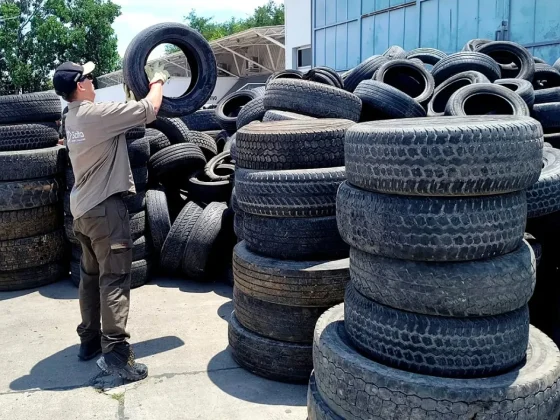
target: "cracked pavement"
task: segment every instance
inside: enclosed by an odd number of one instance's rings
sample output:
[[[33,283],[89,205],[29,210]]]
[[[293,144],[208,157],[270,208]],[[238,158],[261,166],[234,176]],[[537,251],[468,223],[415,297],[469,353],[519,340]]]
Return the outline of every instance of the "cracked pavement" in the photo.
[[[307,417],[305,386],[285,384],[262,379],[240,368],[233,360],[227,348],[227,324],[232,308],[230,286],[222,283],[195,283],[187,280],[156,279],[149,284],[131,292],[131,307],[128,328],[137,359],[149,367],[149,377],[144,381],[130,383],[100,372],[94,361],[80,362],[77,357],[78,339],[75,331],[79,321],[77,289],[67,280],[43,288],[16,292],[0,292],[0,342],[2,346],[0,367],[0,420],[65,419],[114,419],[121,420],[188,419],[299,420]]]

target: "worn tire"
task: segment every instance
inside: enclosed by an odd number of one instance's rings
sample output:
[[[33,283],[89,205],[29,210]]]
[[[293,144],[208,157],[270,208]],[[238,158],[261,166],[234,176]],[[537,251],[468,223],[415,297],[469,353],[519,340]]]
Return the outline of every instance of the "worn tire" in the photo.
[[[185,123],[189,130],[200,131],[200,132],[217,130],[221,130],[221,126],[216,118],[214,109],[201,109],[191,114],[181,117],[181,120]]]
[[[25,123],[17,125],[6,125],[0,126],[0,151],[4,152],[11,151],[30,150],[47,148],[51,148],[57,145],[59,139],[59,135],[55,123]],[[2,105],[0,101],[0,120],[1,118],[1,111]]]
[[[368,80],[360,83],[354,92],[362,100],[362,108],[361,121],[381,120],[386,119],[424,117],[426,116],[426,112],[420,104],[408,95],[395,88],[384,83],[372,80]]]
[[[344,329],[342,304],[325,313],[318,321],[314,336],[313,354],[316,384],[320,395],[333,412],[346,420],[397,419],[470,420],[505,420],[514,419],[549,420],[557,418],[560,412],[560,353],[554,343],[536,328],[531,327],[527,356],[527,360],[507,373],[492,377],[471,380],[432,377],[394,369],[364,357],[352,346]]]
[[[326,403],[322,398],[318,390],[314,374],[312,372],[308,387],[307,402],[307,409],[308,415],[307,420],[344,420],[328,407]]]
[[[20,95],[8,95],[0,97],[0,124],[21,124],[39,122],[54,122],[61,119],[61,111],[60,98],[53,92],[42,92],[40,93],[31,93]],[[45,147],[53,146],[55,143]]]
[[[530,109],[532,109],[535,102],[535,91],[532,84],[528,81],[523,79],[498,79],[493,83],[506,87],[519,95],[525,102]]]
[[[186,137],[185,141],[188,143],[192,143],[198,145],[201,149],[206,159],[209,160],[218,154],[218,148],[216,142],[209,136],[203,133],[194,131],[189,131]]]
[[[476,51],[482,46],[493,41],[485,39],[484,39],[473,39],[469,41],[465,45],[461,51],[469,51],[473,52]]]
[[[48,177],[63,173],[67,163],[67,154],[66,149],[62,146],[55,146],[53,147],[35,150],[14,151],[0,152],[0,181],[28,180],[28,179]]]
[[[180,212],[172,226],[163,245],[161,253],[161,261],[160,265],[163,270],[169,274],[178,274],[181,267],[184,251],[191,233],[196,223],[202,214],[203,210],[199,205],[193,202],[189,202]]]
[[[427,115],[430,117],[441,116],[445,116],[445,109],[452,95],[461,88],[472,84],[483,83],[490,83],[487,77],[481,73],[474,71],[467,71],[455,75],[444,81],[435,89],[434,94],[427,107]]]
[[[248,105],[253,100],[261,96],[256,91],[246,89],[248,90],[242,90],[231,93],[220,100],[215,111],[217,120],[219,121],[221,127],[229,133],[235,133],[237,129],[237,124],[238,116],[244,107]]]
[[[395,196],[364,191],[351,186],[345,182],[340,187],[337,199],[337,215],[339,231],[346,243],[362,251],[381,256],[417,261],[469,261],[500,256],[513,251],[521,245],[526,223],[527,202],[525,191],[496,196],[449,198]]]
[[[501,77],[501,69],[498,63],[492,58],[485,54],[479,52],[463,51],[451,55],[441,60],[432,68],[432,73],[437,87],[446,80],[459,73],[467,71],[476,71],[484,74],[492,83]]]
[[[435,83],[431,74],[421,65],[406,59],[400,59],[396,60],[392,60],[386,63],[379,68],[375,75],[375,80],[389,85],[408,95],[422,105],[427,104],[433,95],[435,87]]]
[[[279,121],[292,120],[305,120],[314,119],[316,118],[291,112],[285,111],[271,110],[267,110],[261,122]]]
[[[560,103],[550,103],[536,104],[533,108],[533,117],[538,120],[541,124],[545,133],[547,134],[560,132]]]
[[[312,169],[285,171],[257,171],[238,168],[235,177],[238,205],[244,211],[255,215],[281,217],[318,217],[336,215],[336,194],[339,186],[346,178],[344,166],[334,168]]]
[[[64,231],[61,229],[44,234],[31,237],[0,241],[0,271],[13,271],[26,269],[63,260],[65,253]]]
[[[538,180],[542,165],[543,132],[537,121],[528,117],[498,116],[475,116],[471,117],[438,117],[427,119],[410,119],[358,124],[347,131],[345,142],[346,171],[348,182],[365,190],[392,194],[438,196],[480,195],[499,194],[522,190],[530,187]]]
[[[240,111],[237,118],[236,124],[237,130],[254,121],[261,121],[267,111],[265,110],[264,105],[264,96],[259,97],[254,99],[247,103]]]
[[[155,190],[149,190],[146,195],[146,212],[149,231],[150,232],[149,236],[152,242],[153,247],[157,254],[161,252],[165,240],[171,229],[171,225],[167,200],[165,193],[163,191]]]
[[[156,178],[164,182],[173,182],[178,179],[188,179],[187,176],[204,167],[206,163],[206,159],[199,146],[189,143],[182,143],[167,147],[154,155],[150,158],[149,165]]]
[[[210,258],[212,250],[216,242],[222,228],[224,213],[228,207],[225,204],[217,202],[209,204],[203,211],[186,239],[186,243],[182,257],[182,270],[185,275],[193,279],[200,279],[204,278],[207,264],[211,263]]]
[[[165,135],[171,144],[178,144],[187,142],[187,138],[190,131],[180,118],[167,118],[158,116],[156,120],[149,124],[148,123],[148,127],[157,130]]]
[[[552,148],[543,148],[543,168],[540,177],[536,183],[527,190],[527,195],[528,217],[533,218],[541,217],[555,212],[560,211],[560,150]]]
[[[145,137],[131,141],[127,141],[128,153],[130,164],[132,168],[137,168],[146,166],[150,157],[150,142],[148,137]]]
[[[560,87],[555,87],[553,88],[537,90],[535,92],[535,104],[549,103],[556,102],[560,102]]]
[[[289,111],[320,118],[335,118],[346,119],[357,122],[360,118],[361,106],[361,102],[359,98],[353,94],[331,86],[302,80],[278,79],[269,83],[264,97],[264,106],[266,110],[278,110]]]
[[[529,108],[521,96],[506,87],[494,84],[476,84],[463,87],[453,94],[449,100],[445,112],[446,116],[492,115],[503,115],[530,116],[530,112]]]
[[[75,235],[73,228],[73,222],[74,220],[72,216],[66,216],[65,214],[64,219],[65,238],[72,244],[74,244],[79,245],[80,243],[76,236]]]
[[[434,65],[441,60],[448,56],[447,54],[437,49],[429,48],[419,48],[412,50],[408,53],[406,58],[410,60],[415,59],[420,59],[424,64]]]
[[[131,235],[132,240],[135,241],[141,237],[145,235],[146,229],[146,211],[141,211],[133,214],[131,212],[129,215],[129,224]]]
[[[346,130],[355,123],[348,120],[324,119],[317,120],[291,121],[282,121],[266,123],[254,123],[244,127],[237,133],[236,142],[236,154],[234,158],[238,167],[249,169],[282,170],[319,168],[344,166],[344,141]]]
[[[159,113],[161,116],[176,117],[191,114],[203,106],[211,96],[215,87],[217,79],[217,69],[215,56],[209,44],[200,33],[184,24],[172,22],[174,23],[159,23],[141,31],[130,43],[124,55],[123,62],[123,74],[126,85],[130,87],[137,98],[145,98],[149,91],[149,82],[145,72],[145,67],[149,56],[155,46],[167,43],[172,44],[180,48],[186,56],[192,76],[190,85],[186,93],[177,98],[164,97]]]
[[[166,148],[167,147],[171,146],[171,144],[168,138],[163,133],[159,132],[158,131],[159,134],[148,137],[148,139],[150,147],[150,156],[154,155],[158,152]]]
[[[306,383],[313,368],[312,357],[312,345],[283,342],[266,338],[251,332],[240,324],[234,310],[229,321],[228,338],[233,358],[239,365],[258,376],[277,381],[293,383]]]
[[[501,71],[502,78],[514,78],[521,79],[532,82],[535,71],[535,63],[531,53],[525,48],[518,43],[506,41],[490,42],[480,46],[476,51],[487,55],[495,60],[500,65]],[[517,68],[512,68],[508,65],[515,62]]]
[[[245,294],[260,300],[281,305],[315,307],[330,307],[343,301],[345,287],[349,280],[349,259],[330,261],[286,261],[262,256],[249,250],[244,241],[235,246],[233,256],[233,270],[236,287]]]
[[[344,78],[344,89],[350,92],[354,92],[357,86],[363,81],[372,79],[376,71],[384,64],[389,61],[387,58],[381,55],[377,55],[369,58],[345,74]]]
[[[534,76],[532,80],[534,88],[537,90],[554,88],[555,87],[560,87],[560,71],[554,67],[547,64],[543,64],[537,63],[535,66],[535,71]]]
[[[393,259],[366,253],[356,249],[350,249],[350,273],[354,287],[365,297],[388,307],[424,315],[454,317],[477,317],[498,315],[516,310],[526,305],[533,294],[536,281],[536,259],[528,243],[524,241],[519,249],[499,257],[469,262],[447,263],[428,263]]]
[[[130,129],[125,132],[125,137],[127,141],[131,141],[143,138],[145,136],[146,132],[146,127],[143,125],[139,126],[137,126]]]
[[[25,180],[4,182],[0,182],[0,212],[9,211],[14,211],[50,205],[59,202],[64,187],[64,183],[60,177],[55,176],[29,180]]]
[[[224,151],[219,154],[210,160],[208,162],[204,169],[204,174],[209,180],[214,181],[227,181],[231,180],[234,174],[235,169],[235,165],[231,165],[233,168],[233,174],[229,169],[227,174],[220,174],[220,167],[225,170],[226,169],[225,164],[232,161],[230,151]]]
[[[48,206],[38,207],[30,209],[15,211],[8,211],[0,212],[0,241],[24,238],[41,235],[60,229],[62,226],[62,218],[60,212],[59,206],[55,205],[46,205]]]
[[[342,240],[337,229],[335,216],[315,218],[280,218],[256,216],[244,212],[243,223],[243,236],[249,249],[264,256],[282,259],[302,260],[323,259],[333,259],[344,258],[348,256],[349,248]]]
[[[207,179],[202,171],[196,171],[188,180],[187,189],[189,193],[189,197],[196,201],[204,203],[221,202],[228,202],[230,198],[233,187],[233,179],[220,181],[212,181]]]
[[[61,261],[56,261],[54,262],[39,266],[16,271],[8,271],[6,272],[0,271],[0,291],[4,292],[9,291],[15,291],[27,289],[36,288],[54,283],[65,277],[68,273],[67,265]]]

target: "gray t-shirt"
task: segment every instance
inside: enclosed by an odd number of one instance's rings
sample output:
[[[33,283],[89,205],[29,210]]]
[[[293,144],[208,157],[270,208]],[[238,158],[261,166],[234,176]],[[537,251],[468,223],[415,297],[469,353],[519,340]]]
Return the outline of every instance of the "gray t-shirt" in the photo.
[[[136,193],[129,160],[125,135],[126,131],[136,126],[150,123],[156,119],[155,111],[152,103],[146,99],[124,103],[95,103],[88,101],[78,101],[69,103],[66,119],[66,141],[75,179],[75,183],[70,195],[70,207],[73,217],[77,219],[112,195],[125,192]]]

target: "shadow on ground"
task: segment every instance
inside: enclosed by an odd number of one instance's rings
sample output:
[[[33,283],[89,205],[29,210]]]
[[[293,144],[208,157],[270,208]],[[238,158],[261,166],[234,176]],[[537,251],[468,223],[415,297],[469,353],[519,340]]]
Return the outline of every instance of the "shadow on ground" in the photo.
[[[239,367],[232,358],[229,346],[228,348],[214,356],[209,363],[207,369],[209,377],[213,383],[223,391],[232,396],[241,400],[264,405],[306,406],[307,402],[307,386],[288,384],[268,380],[255,375]]]
[[[164,288],[175,288],[186,293],[209,293],[213,292],[222,297],[232,298],[233,294],[232,286],[223,281],[197,281],[189,279],[175,278],[155,278],[149,283]]]
[[[42,296],[53,299],[66,300],[78,298],[78,288],[75,287],[69,278],[65,278],[52,284],[35,288],[10,292],[0,292],[0,301],[21,297],[32,293],[39,292]]]
[[[79,345],[73,345],[37,363],[31,370],[29,374],[13,381],[10,385],[10,389],[16,391],[24,391],[40,389],[45,390],[60,391],[92,386],[94,381],[100,372],[96,364],[97,358],[87,362],[80,361],[77,357]],[[132,344],[137,359],[173,350],[186,344],[180,338],[173,336],[168,336]]]
[[[223,304],[218,308],[217,312],[218,316],[227,322],[229,322],[234,306],[233,305],[233,301],[230,301]]]

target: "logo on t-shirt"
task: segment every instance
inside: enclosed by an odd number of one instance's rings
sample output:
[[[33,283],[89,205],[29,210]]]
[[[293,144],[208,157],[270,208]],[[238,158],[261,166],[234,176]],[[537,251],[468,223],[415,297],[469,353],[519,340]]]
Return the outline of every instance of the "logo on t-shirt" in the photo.
[[[67,130],[67,141],[70,143],[76,143],[85,141],[85,136],[83,132],[79,131],[71,131]]]

